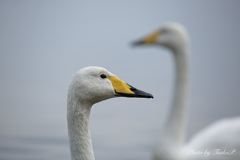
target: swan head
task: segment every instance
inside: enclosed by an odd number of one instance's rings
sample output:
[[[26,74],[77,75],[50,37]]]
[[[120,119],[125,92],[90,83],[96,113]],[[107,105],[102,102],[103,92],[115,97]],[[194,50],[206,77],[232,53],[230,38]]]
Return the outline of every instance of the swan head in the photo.
[[[68,95],[68,99],[71,101],[72,97],[84,103],[88,103],[93,104],[110,98],[117,97],[133,97],[150,98],[154,98],[151,94],[137,89],[132,86],[121,80],[113,74],[101,67],[97,67],[91,66],[90,67],[86,67],[82,69],[75,73],[72,81],[69,87]]]
[[[145,45],[158,45],[166,47],[173,50],[179,50],[188,46],[189,41],[188,34],[184,27],[181,25],[177,23],[173,22],[163,25],[162,27],[151,34],[140,40],[134,42],[133,44],[134,46]]]

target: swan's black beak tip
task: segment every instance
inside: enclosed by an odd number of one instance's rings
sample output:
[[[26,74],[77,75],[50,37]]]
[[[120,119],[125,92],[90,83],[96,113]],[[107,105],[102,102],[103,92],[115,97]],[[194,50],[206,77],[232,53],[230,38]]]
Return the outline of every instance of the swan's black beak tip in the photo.
[[[149,98],[154,99],[154,96],[151,94],[147,95],[145,95],[144,98]]]
[[[129,89],[134,92],[134,96],[136,97],[143,98],[154,98],[152,94],[150,93],[148,93],[144,91],[138,89],[128,84],[131,88]]]
[[[129,97],[142,98],[154,98],[152,94],[150,93],[148,93],[144,91],[138,89],[128,84],[130,86],[130,90],[134,93],[133,94],[119,93],[117,94],[125,97]]]
[[[147,96],[145,97],[148,98],[154,99],[153,95],[149,94],[151,95]]]
[[[135,91],[134,89],[134,94],[128,94],[124,93],[116,92],[117,95],[116,96],[126,97],[139,98],[152,98],[153,99],[154,98],[152,94],[146,92],[136,89]]]
[[[144,41],[140,40],[136,41],[135,41],[131,43],[131,46],[134,47],[139,46],[144,44]]]

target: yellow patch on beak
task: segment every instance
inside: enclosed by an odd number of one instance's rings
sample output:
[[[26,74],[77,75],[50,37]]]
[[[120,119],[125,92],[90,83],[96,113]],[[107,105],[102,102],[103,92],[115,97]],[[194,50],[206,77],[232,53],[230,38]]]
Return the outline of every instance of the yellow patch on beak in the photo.
[[[116,93],[132,94],[136,94],[129,88],[131,88],[127,83],[121,80],[117,77],[107,77],[111,82]]]
[[[150,35],[143,40],[143,43],[146,44],[151,44],[156,42],[157,41],[157,37],[159,36],[161,32],[160,31],[156,31]]]

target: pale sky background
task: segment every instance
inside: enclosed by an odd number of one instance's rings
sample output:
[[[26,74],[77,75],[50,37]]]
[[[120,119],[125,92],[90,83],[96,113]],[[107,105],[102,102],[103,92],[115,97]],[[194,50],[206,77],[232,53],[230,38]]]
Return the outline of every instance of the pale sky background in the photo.
[[[68,1],[0,0],[0,117],[0,159],[11,160],[32,159],[30,160],[71,159],[68,147],[66,116],[66,102],[67,88],[73,73],[83,67],[91,65],[104,67],[133,86],[154,94],[155,99],[138,99],[116,98],[96,104],[92,110],[91,119],[91,130],[96,160],[104,160],[117,159],[145,160],[151,158],[151,151],[157,138],[159,129],[166,113],[171,99],[173,75],[173,62],[168,50],[155,47],[149,47],[131,48],[130,43],[157,29],[166,22],[175,21],[184,25],[189,32],[191,39],[191,73],[189,117],[187,132],[187,139],[211,123],[222,118],[240,116],[240,18],[240,1],[235,0],[167,1],[139,0],[105,1]]]

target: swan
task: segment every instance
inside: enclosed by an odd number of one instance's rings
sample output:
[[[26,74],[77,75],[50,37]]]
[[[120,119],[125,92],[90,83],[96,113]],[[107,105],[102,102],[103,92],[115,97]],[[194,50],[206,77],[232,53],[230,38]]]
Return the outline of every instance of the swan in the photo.
[[[71,82],[68,89],[67,108],[67,118],[69,142],[72,160],[94,160],[94,156],[89,128],[89,119],[91,108],[94,104],[107,99],[115,97],[131,97],[150,98],[154,98],[151,94],[137,89],[123,81],[102,67],[91,66],[81,69],[75,73]]]
[[[134,42],[133,46],[149,45],[158,46],[162,46],[169,49],[174,57],[176,77],[175,78],[175,85],[172,103],[171,104],[170,110],[164,123],[161,129],[160,136],[153,152],[153,159],[156,160],[199,160],[197,159],[206,160],[235,160],[240,159],[240,118],[238,117],[224,119],[214,123],[195,135],[188,143],[185,143],[186,112],[188,108],[188,91],[189,59],[189,37],[185,28],[181,25],[175,22],[171,22],[165,24],[159,29],[146,37]]]

